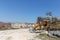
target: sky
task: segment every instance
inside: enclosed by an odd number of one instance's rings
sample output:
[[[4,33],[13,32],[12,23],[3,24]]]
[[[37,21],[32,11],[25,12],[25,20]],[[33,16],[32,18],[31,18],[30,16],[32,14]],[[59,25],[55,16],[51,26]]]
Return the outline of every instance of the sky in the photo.
[[[45,17],[47,15],[44,15],[48,12],[52,12],[52,15],[55,16],[60,17],[60,0],[0,0],[0,21],[5,22],[26,22],[35,23],[38,16]]]

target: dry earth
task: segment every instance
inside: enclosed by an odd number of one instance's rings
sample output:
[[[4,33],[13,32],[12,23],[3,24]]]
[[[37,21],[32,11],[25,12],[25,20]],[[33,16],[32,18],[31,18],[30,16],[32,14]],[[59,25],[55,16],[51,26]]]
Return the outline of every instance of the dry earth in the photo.
[[[30,29],[17,29],[15,30],[10,30],[0,31],[0,40],[30,40],[34,38],[32,37],[34,37],[38,34],[34,33],[30,33],[29,30]]]

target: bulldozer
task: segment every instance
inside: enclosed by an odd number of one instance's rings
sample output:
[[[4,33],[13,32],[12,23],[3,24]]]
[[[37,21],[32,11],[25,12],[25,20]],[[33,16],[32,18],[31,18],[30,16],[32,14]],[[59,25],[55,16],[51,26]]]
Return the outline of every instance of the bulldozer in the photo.
[[[50,21],[48,19],[44,19],[44,18],[39,17],[38,16],[37,21],[30,30],[30,31],[34,31],[34,32],[38,30],[40,31],[41,30],[49,30],[50,26]]]
[[[50,27],[49,20],[42,20],[41,23],[37,23],[33,25],[35,26],[33,26],[35,30],[41,29],[40,30],[48,29]]]

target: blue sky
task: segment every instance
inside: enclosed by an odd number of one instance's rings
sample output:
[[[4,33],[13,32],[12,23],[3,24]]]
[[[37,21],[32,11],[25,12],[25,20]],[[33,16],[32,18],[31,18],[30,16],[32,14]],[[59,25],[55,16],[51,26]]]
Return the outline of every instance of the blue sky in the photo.
[[[46,16],[45,13],[51,11],[53,15],[53,16],[57,16],[60,17],[60,0],[0,0],[0,21],[7,22],[30,22],[35,23],[38,16],[46,17],[44,16]]]

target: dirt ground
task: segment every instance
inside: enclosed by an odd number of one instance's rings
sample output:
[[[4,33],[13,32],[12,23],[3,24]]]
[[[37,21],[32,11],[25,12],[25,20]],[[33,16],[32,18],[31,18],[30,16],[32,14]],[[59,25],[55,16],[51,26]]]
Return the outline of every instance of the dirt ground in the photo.
[[[33,37],[37,35],[36,33],[31,33],[30,34],[29,29],[18,29],[14,30],[10,30],[0,31],[0,40],[29,40],[33,38]]]

